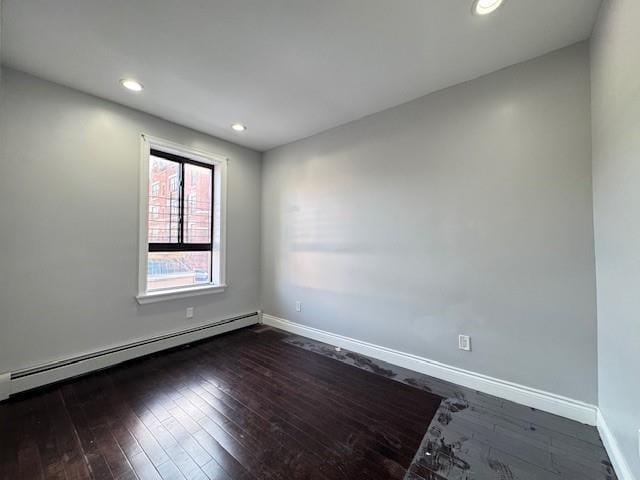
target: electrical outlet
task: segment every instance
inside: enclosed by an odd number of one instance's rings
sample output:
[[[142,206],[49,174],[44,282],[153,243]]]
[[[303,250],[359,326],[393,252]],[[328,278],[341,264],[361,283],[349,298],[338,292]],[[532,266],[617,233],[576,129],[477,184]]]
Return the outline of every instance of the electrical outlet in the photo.
[[[194,317],[194,307],[187,307],[186,310],[186,318],[189,319],[190,319]]]
[[[302,303],[300,301],[296,301],[295,304],[296,313],[297,312],[301,312],[302,308]]]
[[[471,349],[471,341],[469,336],[465,335],[459,335],[459,349],[466,351],[470,351]]]

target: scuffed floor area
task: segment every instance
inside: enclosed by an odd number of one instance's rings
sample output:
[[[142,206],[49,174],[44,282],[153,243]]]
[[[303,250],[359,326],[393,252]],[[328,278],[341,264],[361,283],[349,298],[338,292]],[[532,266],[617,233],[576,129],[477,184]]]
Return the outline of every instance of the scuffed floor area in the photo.
[[[505,400],[345,350],[338,351],[332,346],[303,337],[282,333],[284,342],[441,396],[445,398],[430,425],[404,480],[613,480],[617,479],[596,428]]]

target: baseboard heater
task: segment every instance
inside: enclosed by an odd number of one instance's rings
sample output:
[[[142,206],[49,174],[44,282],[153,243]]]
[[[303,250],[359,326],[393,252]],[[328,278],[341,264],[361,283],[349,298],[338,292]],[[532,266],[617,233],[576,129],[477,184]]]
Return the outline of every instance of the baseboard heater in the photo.
[[[57,361],[15,371],[5,376],[10,382],[9,388],[0,389],[0,400],[9,395],[13,394],[111,366],[142,356],[207,338],[223,333],[255,324],[259,322],[259,312],[254,312],[247,314],[241,315],[192,328],[153,337]]]

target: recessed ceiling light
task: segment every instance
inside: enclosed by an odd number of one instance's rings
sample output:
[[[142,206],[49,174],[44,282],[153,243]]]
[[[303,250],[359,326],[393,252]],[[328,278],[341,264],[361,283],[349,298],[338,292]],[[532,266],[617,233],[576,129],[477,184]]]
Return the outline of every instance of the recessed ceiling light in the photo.
[[[138,92],[142,91],[144,87],[143,86],[142,84],[135,80],[131,79],[121,79],[120,82],[123,87],[131,91]]]
[[[486,15],[491,13],[498,9],[504,2],[504,0],[475,0],[473,7],[473,12],[478,15]]]
[[[231,125],[231,127],[232,129],[237,132],[243,132],[247,130],[247,127],[244,125],[239,123],[235,123]]]

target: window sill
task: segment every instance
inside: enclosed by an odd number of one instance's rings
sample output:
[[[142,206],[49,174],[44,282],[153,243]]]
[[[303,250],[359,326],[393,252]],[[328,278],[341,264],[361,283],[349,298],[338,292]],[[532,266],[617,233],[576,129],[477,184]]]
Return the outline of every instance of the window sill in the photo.
[[[191,297],[222,292],[226,289],[227,285],[206,285],[197,287],[178,289],[165,290],[140,294],[135,297],[137,301],[140,305]]]

